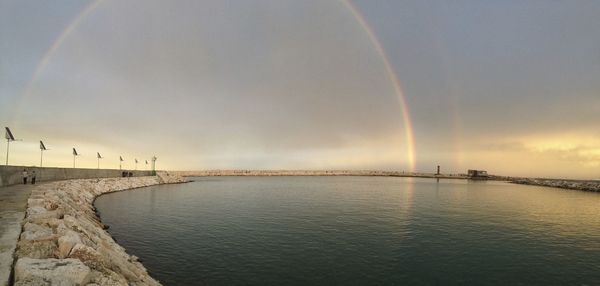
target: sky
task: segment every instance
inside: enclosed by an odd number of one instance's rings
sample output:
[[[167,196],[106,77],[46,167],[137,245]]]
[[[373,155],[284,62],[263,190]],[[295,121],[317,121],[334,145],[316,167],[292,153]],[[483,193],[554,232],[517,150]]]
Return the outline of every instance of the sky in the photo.
[[[575,178],[600,178],[600,16],[600,1],[395,1],[339,0],[165,1],[63,0],[59,1],[0,0],[0,125],[9,127],[20,141],[10,142],[9,165],[40,165],[39,139],[50,149],[44,153],[44,166],[72,167],[72,147],[78,148],[77,167],[96,168],[96,152],[102,153],[101,168],[118,168],[121,155],[124,168],[147,168],[144,162],[156,154],[158,169],[178,170],[227,169],[364,169],[433,172],[438,164],[445,173],[465,173],[467,169],[482,169],[500,175]],[[6,161],[6,140],[0,144],[0,164]]]

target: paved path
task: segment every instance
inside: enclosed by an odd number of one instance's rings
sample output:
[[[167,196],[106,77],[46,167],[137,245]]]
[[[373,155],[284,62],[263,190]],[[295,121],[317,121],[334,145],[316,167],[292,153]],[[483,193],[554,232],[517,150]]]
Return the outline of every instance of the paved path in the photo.
[[[9,281],[13,262],[13,255],[21,230],[21,223],[24,218],[28,199],[34,186],[38,185],[12,185],[14,186],[0,187],[0,286],[4,286],[9,285]]]

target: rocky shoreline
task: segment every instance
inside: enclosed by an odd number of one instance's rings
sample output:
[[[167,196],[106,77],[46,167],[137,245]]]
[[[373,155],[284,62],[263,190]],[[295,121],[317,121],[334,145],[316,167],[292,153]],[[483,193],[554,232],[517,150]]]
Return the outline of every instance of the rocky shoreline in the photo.
[[[184,178],[160,172],[157,176],[146,177],[89,179],[63,181],[44,184],[34,189],[28,201],[27,212],[15,254],[14,285],[160,285],[160,283],[151,277],[136,256],[127,254],[125,249],[116,243],[112,237],[105,231],[106,227],[97,216],[93,204],[95,198],[102,194],[161,184],[185,182]]]
[[[518,184],[539,186],[552,187],[566,189],[585,191],[596,192],[600,192],[600,181],[594,181],[572,180],[550,179],[523,178],[522,178],[518,179],[511,180],[512,183]]]

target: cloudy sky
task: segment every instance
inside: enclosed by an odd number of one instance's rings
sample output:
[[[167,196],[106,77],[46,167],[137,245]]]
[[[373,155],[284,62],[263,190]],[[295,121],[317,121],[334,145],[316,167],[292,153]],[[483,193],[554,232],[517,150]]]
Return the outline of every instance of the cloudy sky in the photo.
[[[124,167],[134,168],[133,159],[145,160],[156,154],[158,167],[168,169],[370,169],[432,171],[440,164],[444,172],[458,173],[474,167],[505,175],[600,178],[600,1],[358,1],[319,0],[185,1],[94,1],[66,0],[62,1],[0,0],[0,125],[9,126],[21,141],[10,143],[10,165],[39,165],[38,140],[43,139],[49,149],[44,156],[46,166],[72,166],[71,148],[75,146],[82,155],[76,159],[79,167],[96,167],[96,151],[104,156],[101,167],[118,168],[118,155],[125,157]],[[5,163],[6,141],[0,144],[0,162]]]

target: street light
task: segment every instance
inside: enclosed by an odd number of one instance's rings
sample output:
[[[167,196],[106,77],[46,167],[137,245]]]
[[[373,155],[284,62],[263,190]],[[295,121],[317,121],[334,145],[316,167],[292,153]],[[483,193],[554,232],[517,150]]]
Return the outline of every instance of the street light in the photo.
[[[122,168],[122,162],[124,161],[122,157],[123,156],[119,156],[120,161],[119,164],[119,170],[123,169]]]
[[[75,168],[75,160],[76,156],[79,156],[80,154],[79,155],[75,148],[72,149],[73,153],[73,168]]]
[[[148,169],[148,162],[149,161],[145,160],[146,170]]]
[[[5,127],[5,137],[7,140],[7,150],[6,161],[6,165],[8,165],[9,159],[9,145],[11,141],[16,141],[12,133],[8,127]]]
[[[99,152],[97,152],[97,169],[99,169],[99,165],[100,159],[101,159],[103,158]]]
[[[137,158],[134,159],[135,163],[135,170],[137,170],[137,166],[138,162]]]
[[[45,146],[42,140],[40,140],[40,149],[41,153],[40,160],[40,168],[43,167],[43,152],[47,150],[48,150]]]

